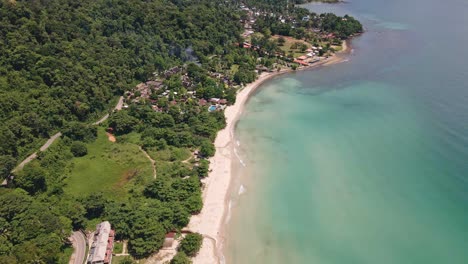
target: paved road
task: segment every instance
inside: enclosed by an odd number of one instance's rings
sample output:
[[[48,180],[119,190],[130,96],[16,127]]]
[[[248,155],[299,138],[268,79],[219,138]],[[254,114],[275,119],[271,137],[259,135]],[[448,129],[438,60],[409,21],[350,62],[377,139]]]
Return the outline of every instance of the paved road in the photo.
[[[117,111],[122,109],[123,105],[123,97],[122,95],[119,99],[119,100],[117,104],[114,108],[114,110],[118,110]],[[108,119],[109,115],[110,114],[107,114],[99,120],[96,122],[92,124],[97,125],[98,125],[102,123]]]
[[[20,170],[27,164],[33,160],[37,158],[37,151],[29,156],[24,160],[12,171],[13,173],[19,170]],[[40,151],[44,151],[48,149],[52,143],[62,135],[62,133],[58,132],[47,140],[47,141],[44,145],[40,147]],[[121,96],[117,104],[114,108],[114,110],[121,110],[123,106],[123,96]],[[98,125],[106,121],[110,114],[106,114],[105,116],[98,121],[92,124],[94,125]]]
[[[73,232],[72,236],[69,238],[73,245],[74,251],[69,262],[69,264],[83,264],[85,260],[86,248],[86,241],[84,236],[82,232],[76,231],[77,232]]]
[[[37,158],[37,151],[29,156],[18,165],[12,172],[15,172],[22,169],[26,164]],[[62,133],[60,132],[58,132],[47,140],[47,141],[44,145],[40,147],[40,151],[44,151],[48,149],[52,143],[62,135]]]

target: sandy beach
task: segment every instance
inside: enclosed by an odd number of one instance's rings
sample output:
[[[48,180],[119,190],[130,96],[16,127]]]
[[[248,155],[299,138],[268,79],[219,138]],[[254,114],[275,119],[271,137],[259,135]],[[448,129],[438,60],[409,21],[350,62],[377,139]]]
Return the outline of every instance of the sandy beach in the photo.
[[[237,159],[233,152],[233,141],[235,125],[240,115],[242,114],[243,108],[250,96],[262,83],[274,77],[285,73],[292,72],[292,70],[286,69],[281,71],[265,73],[261,74],[257,80],[249,84],[237,94],[236,100],[235,104],[226,108],[225,113],[227,123],[226,128],[218,132],[215,142],[216,152],[215,156],[210,159],[210,170],[209,177],[203,180],[204,187],[203,192],[203,197],[204,205],[202,210],[199,214],[192,217],[188,226],[189,230],[200,233],[204,236],[203,246],[198,254],[193,260],[195,264],[220,263],[224,263],[224,258],[222,252],[223,248],[224,238],[222,230],[224,225],[224,219],[228,209],[229,202],[227,196],[232,178],[232,159]],[[316,63],[316,64],[298,69],[299,70],[307,70],[321,66],[325,66],[343,61],[345,56],[342,55],[349,52],[349,45],[343,43],[343,49],[340,53]]]

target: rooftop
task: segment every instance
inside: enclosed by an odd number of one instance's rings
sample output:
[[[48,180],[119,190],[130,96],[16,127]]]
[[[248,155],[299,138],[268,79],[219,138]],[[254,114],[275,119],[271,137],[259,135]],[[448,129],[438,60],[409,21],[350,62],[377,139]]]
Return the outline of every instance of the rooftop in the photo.
[[[111,228],[109,221],[104,221],[96,226],[96,230],[94,234],[94,237],[89,254],[88,263],[94,264],[95,263],[109,263],[110,261],[113,246],[113,242],[114,232]]]

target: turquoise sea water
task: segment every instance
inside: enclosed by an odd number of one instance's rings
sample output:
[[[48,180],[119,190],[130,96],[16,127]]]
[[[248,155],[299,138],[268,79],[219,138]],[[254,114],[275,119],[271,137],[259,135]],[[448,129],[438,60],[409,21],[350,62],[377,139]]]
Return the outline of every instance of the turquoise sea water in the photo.
[[[225,250],[226,263],[455,263],[468,263],[468,50],[468,1],[415,0],[411,1],[355,0],[349,3],[338,5],[311,4],[307,6],[318,12],[334,11],[341,14],[350,13],[364,22],[367,32],[352,42],[354,50],[348,61],[338,65],[283,76],[265,83],[249,101],[236,129],[239,144],[235,149],[246,166],[238,164],[233,184],[232,209],[226,229],[228,237]]]

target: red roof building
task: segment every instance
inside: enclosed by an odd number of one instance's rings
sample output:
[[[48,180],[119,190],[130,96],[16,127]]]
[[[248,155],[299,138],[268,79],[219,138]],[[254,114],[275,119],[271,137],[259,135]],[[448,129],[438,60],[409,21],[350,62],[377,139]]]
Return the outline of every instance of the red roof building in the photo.
[[[198,104],[200,105],[198,106],[205,106],[207,103],[208,102],[204,99],[200,99]]]
[[[252,45],[246,42],[243,43],[243,48],[251,48],[252,46]]]
[[[308,66],[310,65],[306,62],[301,60],[294,60],[294,62],[299,64],[303,66]]]

